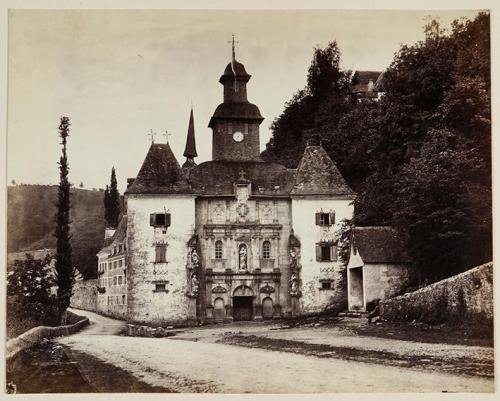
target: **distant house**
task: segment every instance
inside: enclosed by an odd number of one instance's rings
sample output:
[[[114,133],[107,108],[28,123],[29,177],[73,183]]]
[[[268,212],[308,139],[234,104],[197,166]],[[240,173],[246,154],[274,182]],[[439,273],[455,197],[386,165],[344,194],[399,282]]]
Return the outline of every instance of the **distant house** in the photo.
[[[416,276],[416,272],[413,267],[410,259],[405,250],[404,242],[393,228],[384,226],[376,227],[354,227],[351,239],[349,259],[347,266],[348,296],[348,306],[350,311],[358,310],[365,311],[368,303],[377,299],[384,299],[400,294],[412,283]]]
[[[97,253],[98,261],[98,278],[97,285],[98,289],[97,304],[97,310],[104,314],[121,318],[126,317],[127,307],[127,279],[126,238],[127,216],[124,214],[116,230],[106,227],[105,234],[105,247]]]
[[[377,101],[384,95],[383,82],[384,72],[376,71],[355,71],[351,79],[351,91],[356,95],[359,102],[368,101]]]

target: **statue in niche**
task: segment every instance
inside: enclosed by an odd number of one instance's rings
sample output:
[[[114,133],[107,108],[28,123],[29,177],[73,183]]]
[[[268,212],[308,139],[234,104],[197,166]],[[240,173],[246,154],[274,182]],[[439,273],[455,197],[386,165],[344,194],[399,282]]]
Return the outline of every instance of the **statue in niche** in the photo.
[[[290,248],[289,255],[290,253],[290,264],[291,268],[296,268],[297,266],[297,253],[295,249],[296,248]]]
[[[193,249],[191,253],[191,261],[194,268],[195,266],[195,268],[199,266],[199,257],[197,252],[196,249]]]
[[[198,294],[199,286],[199,281],[197,278],[196,272],[195,274],[194,272],[191,278],[191,295],[195,296]]]
[[[239,270],[247,270],[247,247],[245,244],[241,244],[239,247]]]
[[[296,273],[293,273],[291,277],[290,284],[290,293],[293,297],[293,295],[298,295],[299,293],[299,286],[298,277]]]

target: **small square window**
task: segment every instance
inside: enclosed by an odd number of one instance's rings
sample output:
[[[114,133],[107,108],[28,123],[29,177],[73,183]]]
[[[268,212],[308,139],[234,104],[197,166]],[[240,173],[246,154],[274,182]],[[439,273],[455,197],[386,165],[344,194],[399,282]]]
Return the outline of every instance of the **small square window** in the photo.
[[[154,292],[167,292],[166,285],[166,283],[156,283]]]
[[[332,282],[330,281],[323,281],[321,284],[321,289],[332,289]]]
[[[150,225],[156,227],[169,227],[171,223],[171,217],[170,213],[152,213],[154,214],[150,214]]]

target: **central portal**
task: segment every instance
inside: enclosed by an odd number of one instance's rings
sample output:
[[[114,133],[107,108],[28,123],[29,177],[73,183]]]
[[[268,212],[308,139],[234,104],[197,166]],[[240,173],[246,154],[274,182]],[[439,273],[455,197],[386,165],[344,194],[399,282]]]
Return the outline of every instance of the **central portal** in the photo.
[[[234,290],[232,299],[233,303],[233,321],[245,321],[252,320],[254,315],[253,306],[253,290],[247,286],[243,285],[238,287]]]
[[[234,296],[233,299],[233,317],[234,321],[247,321],[253,319],[253,307],[252,303],[253,297],[249,296]]]

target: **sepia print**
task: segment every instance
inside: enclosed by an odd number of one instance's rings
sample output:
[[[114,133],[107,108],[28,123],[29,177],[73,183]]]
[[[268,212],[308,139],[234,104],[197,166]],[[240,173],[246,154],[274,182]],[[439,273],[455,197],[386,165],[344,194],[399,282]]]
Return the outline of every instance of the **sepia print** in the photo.
[[[494,393],[490,10],[334,10],[14,9],[8,9],[7,144],[6,393],[302,393]]]

